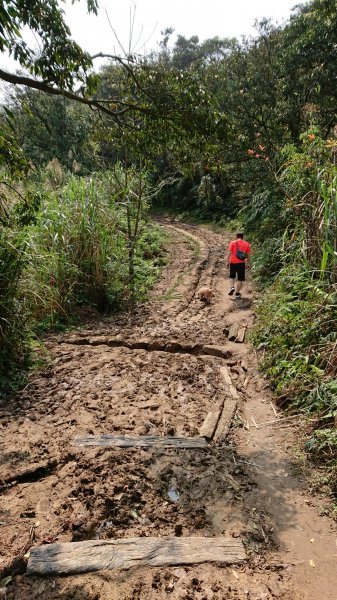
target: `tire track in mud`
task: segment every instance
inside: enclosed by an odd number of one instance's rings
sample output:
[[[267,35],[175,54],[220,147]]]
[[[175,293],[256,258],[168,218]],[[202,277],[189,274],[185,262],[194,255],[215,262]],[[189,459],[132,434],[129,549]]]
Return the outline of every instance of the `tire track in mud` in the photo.
[[[181,229],[175,226],[170,225],[168,230],[172,230],[179,235],[183,235],[198,245],[198,256],[188,265],[188,269],[182,274],[182,277],[186,276],[193,267],[195,272],[186,294],[185,300],[180,302],[179,303],[174,314],[179,315],[189,308],[189,306],[194,299],[197,290],[200,285],[201,278],[202,278],[209,266],[211,251],[201,239],[193,234],[186,228]]]
[[[212,286],[216,272],[216,268],[220,261],[218,257],[223,255],[223,251],[220,243],[218,248],[209,247],[207,243],[208,241],[206,236],[206,243],[202,236],[196,236],[193,228],[186,226],[182,228],[172,227],[173,230],[188,236],[200,245],[200,249],[201,249],[196,270],[196,276],[189,294],[188,305],[194,300],[197,289],[203,285]],[[180,313],[187,309],[185,306],[178,311]]]
[[[250,326],[255,318],[250,306],[249,283],[245,289],[246,302],[236,303],[228,299],[225,278],[225,254],[227,243],[222,236],[194,226],[170,224],[168,229],[172,238],[170,260],[148,303],[141,304],[132,312],[96,322],[73,334],[49,336],[45,346],[50,354],[50,365],[34,376],[24,392],[14,400],[20,404],[19,412],[12,403],[6,407],[6,455],[15,457],[1,466],[3,474],[11,477],[20,471],[22,461],[27,465],[51,464],[53,468],[34,481],[18,481],[6,489],[0,509],[0,535],[4,541],[0,565],[10,566],[29,541],[32,521],[40,524],[34,528],[35,543],[144,536],[206,536],[229,535],[244,540],[251,561],[246,567],[221,569],[214,565],[160,569],[143,569],[139,572],[94,575],[89,574],[50,581],[18,576],[8,590],[7,599],[52,600],[67,598],[75,600],[146,600],[170,598],[174,600],[262,600],[304,598],[302,591],[297,596],[288,567],[274,554],[278,541],[273,514],[256,481],[257,458],[250,453],[255,428],[246,424],[244,402],[265,384],[256,374],[256,365],[247,345],[228,342],[223,330],[238,319]],[[207,413],[214,408],[225,392],[219,373],[222,364],[227,365],[240,397],[237,424],[250,435],[243,445],[234,433],[226,444],[210,444],[200,455],[191,450],[129,450],[86,448],[69,453],[70,444],[76,435],[104,433],[143,435],[196,436]],[[215,297],[209,306],[196,299],[197,288],[205,284],[214,286]],[[35,516],[23,519],[21,513]],[[282,504],[282,494],[276,500]]]

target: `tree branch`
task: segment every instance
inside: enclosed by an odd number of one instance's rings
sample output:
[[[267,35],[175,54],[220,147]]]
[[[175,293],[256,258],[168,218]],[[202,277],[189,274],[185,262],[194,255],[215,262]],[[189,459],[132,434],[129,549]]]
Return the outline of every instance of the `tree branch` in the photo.
[[[141,85],[136,77],[134,72],[132,68],[120,57],[116,55],[106,54],[101,52],[91,56],[92,61],[96,58],[109,58],[115,60],[121,64],[129,74],[137,86],[139,90],[143,92],[151,101],[155,102],[155,98],[148,93]]]
[[[15,85],[21,85],[38,90],[51,95],[61,95],[69,99],[80,103],[86,105],[95,110],[98,110],[108,115],[116,120],[122,115],[132,110],[134,110],[148,114],[153,114],[152,110],[137,106],[136,104],[127,104],[124,102],[124,108],[119,110],[111,110],[105,106],[106,103],[115,104],[122,104],[122,102],[117,100],[108,100],[110,101],[95,99],[88,99],[72,92],[53,87],[46,83],[32,78],[20,75],[16,75],[7,72],[0,69],[0,79]]]

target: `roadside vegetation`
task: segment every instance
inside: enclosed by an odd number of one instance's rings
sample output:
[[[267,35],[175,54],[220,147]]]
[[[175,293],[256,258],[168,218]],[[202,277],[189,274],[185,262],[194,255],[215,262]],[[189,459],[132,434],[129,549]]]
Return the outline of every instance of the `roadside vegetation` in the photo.
[[[313,0],[296,8],[288,22],[277,27],[266,19],[257,25],[255,37],[239,40],[216,38],[200,42],[196,35],[188,39],[180,35],[172,42],[173,29],[166,29],[158,48],[146,57],[108,55],[105,66],[95,71],[94,61],[71,40],[57,4],[23,2],[22,6],[7,0],[0,37],[0,51],[7,50],[18,57],[27,75],[0,73],[0,78],[10,85],[1,113],[0,152],[0,314],[1,372],[3,381],[10,379],[11,367],[25,364],[32,342],[42,330],[69,325],[79,307],[90,306],[103,313],[119,310],[144,297],[165,259],[161,230],[149,222],[147,209],[168,210],[171,214],[215,221],[220,226],[239,221],[255,245],[254,275],[262,292],[258,307],[259,318],[253,340],[261,350],[262,366],[283,408],[311,415],[311,425],[306,444],[309,456],[328,465],[332,493],[336,495],[337,429],[337,165],[337,54],[336,45],[337,9],[335,0]],[[17,33],[26,25],[41,38],[42,55],[27,47]],[[89,0],[88,9],[95,13],[98,3]]]
[[[8,187],[2,183],[1,274],[1,296],[0,307],[1,329],[1,381],[0,392],[6,390],[15,373],[29,363],[30,351],[41,334],[49,330],[58,330],[79,323],[83,317],[104,314],[127,308],[135,302],[146,298],[166,259],[164,245],[165,237],[163,230],[149,220],[146,212],[154,190],[145,173],[133,168],[124,169],[117,163],[112,170],[97,173],[90,177],[81,177],[64,171],[57,158],[27,180]]]

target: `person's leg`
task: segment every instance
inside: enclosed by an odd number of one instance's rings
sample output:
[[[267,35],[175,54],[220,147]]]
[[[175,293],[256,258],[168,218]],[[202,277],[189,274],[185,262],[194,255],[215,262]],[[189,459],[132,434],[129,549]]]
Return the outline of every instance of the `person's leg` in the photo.
[[[230,264],[230,276],[229,274],[230,280],[230,288],[229,295],[233,295],[235,291],[235,275],[236,277],[235,265],[231,263]]]
[[[245,263],[240,263],[237,268],[238,279],[236,287],[236,297],[240,297],[241,295],[241,288],[242,290],[243,283],[245,280]]]

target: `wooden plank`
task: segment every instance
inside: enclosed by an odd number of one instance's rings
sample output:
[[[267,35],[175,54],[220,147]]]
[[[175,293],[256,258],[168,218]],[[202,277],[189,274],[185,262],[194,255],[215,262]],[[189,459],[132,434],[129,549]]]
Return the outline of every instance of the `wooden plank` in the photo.
[[[236,338],[240,327],[240,324],[238,323],[234,323],[230,328],[228,336],[228,339],[231,341],[235,341]]]
[[[235,386],[233,384],[230,374],[229,370],[225,367],[221,367],[220,370],[220,374],[221,376],[224,380],[226,384],[229,393],[231,397],[237,400],[239,397],[238,393]]]
[[[241,366],[243,369],[243,370],[247,372],[248,370],[248,366],[247,362],[243,359],[241,361]]]
[[[230,358],[231,354],[231,350],[230,352],[226,347],[214,345],[205,345],[200,347],[199,353],[222,358],[226,359]]]
[[[223,407],[223,402],[220,407],[208,413],[199,431],[199,435],[207,439],[212,439],[218,423]]]
[[[236,337],[235,342],[239,343],[243,343],[245,338],[246,328],[247,330],[247,325],[242,325],[239,329]]]
[[[226,437],[229,431],[231,423],[236,411],[237,405],[236,401],[232,398],[230,398],[225,401],[222,413],[218,423],[218,425],[214,435],[214,441],[219,442],[223,441]]]
[[[128,538],[113,540],[93,540],[71,543],[59,543],[40,546],[31,550],[26,572],[30,575],[67,575],[101,570],[128,569],[133,567],[154,566],[152,567],[213,562],[224,564],[237,564],[246,561],[246,554],[242,542],[234,538],[204,538],[200,537],[182,538],[166,538],[143,537],[139,538]]]
[[[223,366],[224,367],[220,367],[220,374],[223,379],[227,385],[232,385],[232,380],[230,374],[230,373],[227,367]]]
[[[229,386],[229,390],[228,390],[232,398],[236,399],[237,401],[240,397],[237,391],[237,389],[234,385],[230,385],[232,386]]]
[[[142,447],[165,448],[188,448],[201,449],[207,446],[206,440],[202,437],[195,437],[191,438],[179,437],[145,436],[132,436],[122,435],[103,434],[99,435],[87,435],[74,437],[73,445],[78,446],[93,446],[116,447]]]

